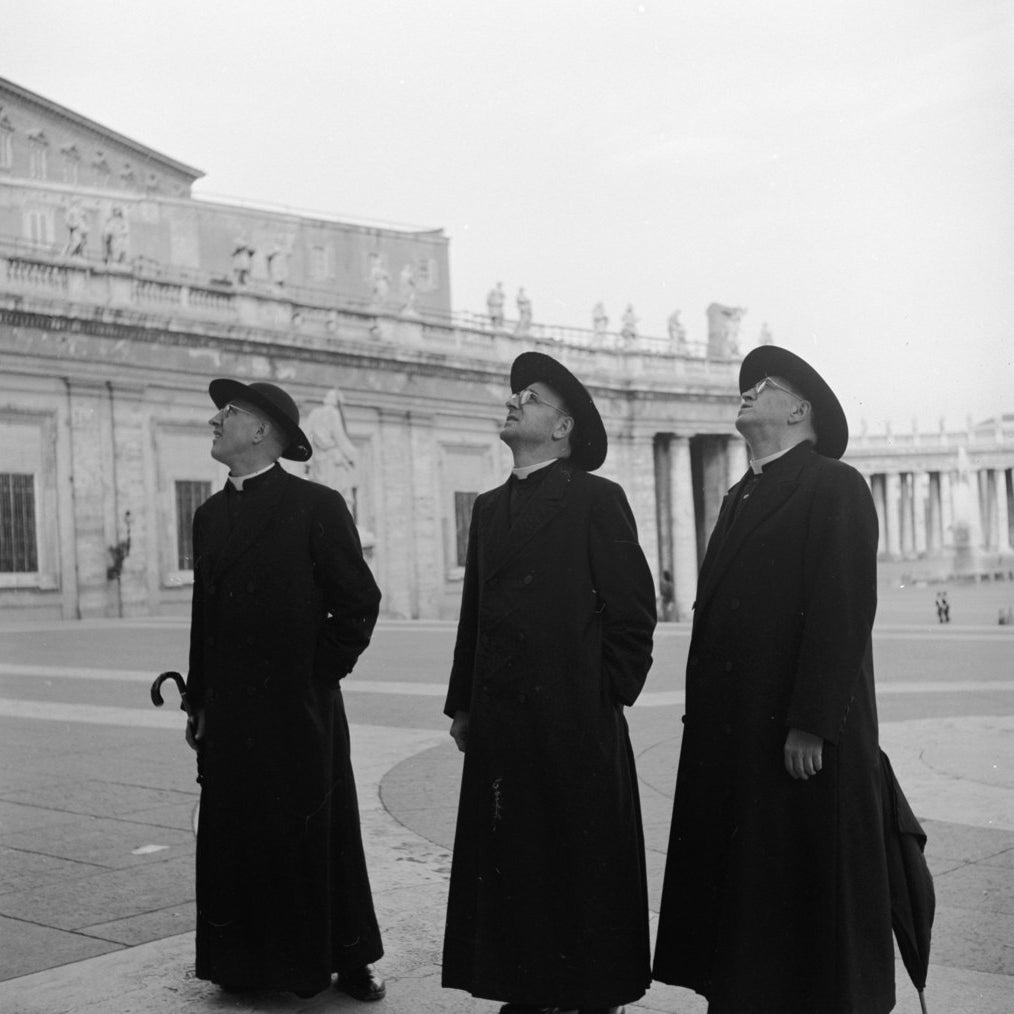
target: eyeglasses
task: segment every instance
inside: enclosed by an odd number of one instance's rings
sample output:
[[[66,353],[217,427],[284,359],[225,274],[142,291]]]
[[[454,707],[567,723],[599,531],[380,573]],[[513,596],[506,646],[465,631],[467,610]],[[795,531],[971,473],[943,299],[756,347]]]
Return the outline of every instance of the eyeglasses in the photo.
[[[756,397],[768,386],[773,387],[788,394],[796,400],[804,401],[806,400],[784,386],[778,383],[767,375],[751,387],[741,392],[741,397],[751,396]]]
[[[253,411],[245,409],[233,403],[228,403],[220,409],[220,413],[224,419],[229,417],[237,413],[256,415]]]
[[[527,388],[517,392],[512,393],[507,400],[507,404],[512,407],[520,407],[530,402],[543,405],[562,415],[569,415],[570,413],[550,403],[537,394],[534,390]]]

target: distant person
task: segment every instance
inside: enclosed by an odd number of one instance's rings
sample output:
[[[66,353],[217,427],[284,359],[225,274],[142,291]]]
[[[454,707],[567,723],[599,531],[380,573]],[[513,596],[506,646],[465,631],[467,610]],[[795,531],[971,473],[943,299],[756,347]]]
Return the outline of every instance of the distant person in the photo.
[[[950,605],[947,591],[941,592],[941,608],[943,616],[942,622],[946,623],[950,623]]]
[[[661,605],[663,618],[668,621],[672,618],[674,602],[674,585],[671,573],[668,569],[663,569],[659,584]]]
[[[750,468],[724,500],[700,571],[686,675],[686,704],[654,962],[655,979],[694,990],[708,998],[708,1014],[887,1014],[895,1003],[892,921],[882,820],[881,783],[871,635],[877,599],[877,516],[868,486],[858,471],[840,461],[849,437],[845,416],[831,388],[806,362],[784,349],[769,344],[752,350],[740,364],[738,429],[750,447]]]
[[[623,709],[637,699],[651,664],[655,601],[652,577],[638,541],[633,515],[621,486],[593,474],[606,459],[607,435],[591,396],[574,375],[550,356],[528,351],[514,361],[501,438],[513,453],[514,469],[507,483],[479,495],[472,512],[459,623],[445,711],[452,720],[450,732],[464,758],[443,952],[443,986],[504,1003],[503,1014],[535,1014],[549,1008],[607,1011],[642,997],[650,981],[646,867],[635,764]]]
[[[217,379],[209,390],[218,411],[212,418],[212,457],[230,467],[226,486],[198,508],[193,522],[195,557],[188,694],[197,711],[186,729],[188,742],[199,751],[202,782],[196,857],[197,891],[196,975],[232,992],[255,989],[285,990],[307,997],[327,988],[335,971],[338,988],[360,1000],[381,999],[386,989],[372,965],[383,954],[364,857],[347,722],[339,684],[369,643],[381,596],[362,554],[357,530],[340,494],[283,470],[277,459],[306,461],[312,453],[293,399],[275,384]]]

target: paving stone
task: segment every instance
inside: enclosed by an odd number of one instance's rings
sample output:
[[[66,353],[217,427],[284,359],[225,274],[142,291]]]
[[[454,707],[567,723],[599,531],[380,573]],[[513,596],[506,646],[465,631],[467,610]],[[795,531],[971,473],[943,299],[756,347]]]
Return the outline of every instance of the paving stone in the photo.
[[[19,849],[109,868],[121,868],[149,863],[194,853],[195,845],[193,835],[186,830],[175,830],[163,827],[152,828],[135,822],[81,816],[75,821],[2,835],[3,844]],[[165,852],[134,855],[134,850],[149,843],[169,846]]]
[[[62,882],[91,874],[97,869],[96,865],[70,861],[49,855],[0,846],[0,894],[31,890],[56,881]]]
[[[995,830],[941,821],[927,820],[921,822],[927,835],[926,855],[935,859],[956,859],[966,862],[974,862],[1014,848],[1014,832],[1003,830]]]
[[[938,898],[931,943],[931,962],[938,964],[1014,977],[1014,914],[972,907],[957,907],[947,904],[941,904]],[[1013,982],[1010,996],[1014,997]]]
[[[150,863],[122,870],[103,870],[88,876],[61,883],[53,883],[37,889],[0,895],[0,915],[30,921],[64,930],[74,930],[189,902],[194,896],[194,865],[193,856]]]
[[[25,802],[16,803],[0,800],[0,844],[3,843],[8,833],[23,829],[50,826],[66,822],[68,818],[67,813],[57,810],[38,807]]]
[[[3,941],[3,960],[0,964],[0,980],[12,979],[35,971],[39,966],[39,954],[45,954],[48,966],[55,967],[119,950],[122,945],[73,933],[0,916],[0,937]],[[4,1005],[2,987],[0,987],[0,1009],[13,1012],[19,1008]],[[29,1008],[20,1008],[27,1013]],[[55,1010],[65,1008],[49,1008]]]
[[[80,928],[80,933],[133,946],[187,932],[194,927],[196,916],[196,906],[194,902],[187,903]]]
[[[1014,914],[1014,880],[1004,868],[980,864],[968,864],[939,876],[934,876],[934,882],[938,906],[962,908],[978,912],[984,915],[988,912]]]
[[[187,830],[193,833],[195,811],[198,805],[199,795],[194,795],[185,802],[177,803],[170,803],[156,807],[134,811],[123,815],[120,819],[125,823],[136,823],[157,828],[166,828],[178,830]]]
[[[20,802],[47,809],[98,816],[122,815],[151,808],[158,805],[183,802],[179,793],[160,789],[152,789],[125,784],[96,781],[81,781],[69,782],[65,781],[30,790],[22,790],[6,793],[3,798],[10,802]]]

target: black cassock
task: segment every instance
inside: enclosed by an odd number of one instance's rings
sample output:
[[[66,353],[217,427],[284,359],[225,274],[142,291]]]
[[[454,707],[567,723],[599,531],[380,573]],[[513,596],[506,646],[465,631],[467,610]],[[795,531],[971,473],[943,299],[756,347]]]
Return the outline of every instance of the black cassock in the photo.
[[[790,1014],[883,1014],[894,1005],[894,959],[881,810],[878,736],[871,639],[876,603],[877,522],[872,498],[863,478],[847,464],[818,455],[804,442],[767,466],[745,504],[740,502],[746,479],[734,487],[722,508],[701,569],[686,676],[686,708],[654,963],[654,978],[704,993],[714,1014],[764,1012]],[[790,727],[823,737],[823,771],[807,780],[793,780],[784,768],[783,746]]]
[[[201,763],[203,776],[197,850],[197,976],[227,985],[314,992],[328,987],[331,974],[377,960],[382,954],[362,845],[356,792],[350,760],[349,732],[339,683],[369,642],[381,595],[363,558],[355,526],[342,497],[334,491],[289,474],[279,466],[247,482],[240,494],[228,486],[197,509],[194,520],[195,574],[188,695],[206,714]]]
[[[623,708],[637,698],[650,666],[655,611],[654,586],[622,488],[561,461],[523,481],[534,485],[515,494],[512,520],[510,483],[478,496],[473,510],[457,642],[445,711],[470,713],[451,878],[443,959],[443,984],[485,998],[560,1007],[614,1005],[640,998],[650,981],[645,857],[635,769]]]

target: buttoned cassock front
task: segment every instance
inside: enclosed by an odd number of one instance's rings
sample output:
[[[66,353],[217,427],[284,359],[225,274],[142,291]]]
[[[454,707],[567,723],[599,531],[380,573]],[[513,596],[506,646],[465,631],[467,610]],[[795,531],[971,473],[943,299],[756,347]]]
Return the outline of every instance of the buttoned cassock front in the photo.
[[[650,666],[655,610],[653,582],[621,487],[561,461],[553,465],[511,526],[507,485],[478,496],[473,511],[456,648],[445,712],[452,717],[459,709],[470,713],[450,888],[443,963],[443,984],[491,999],[572,1007],[617,1004],[640,997],[650,981],[645,858],[634,761],[622,708],[637,699]]]
[[[816,453],[804,442],[770,465],[732,520],[743,482],[734,487],[722,508],[701,569],[686,676],[686,709],[654,964],[655,979],[692,988],[708,997],[712,1014],[763,1012],[786,1014],[883,1014],[894,1005],[894,969],[888,887],[881,821],[879,757],[871,640],[876,601],[877,522],[872,500],[863,478],[849,466]],[[807,780],[793,780],[784,768],[783,746],[790,727],[823,737],[823,771]]]
[[[200,761],[203,780],[197,848],[197,976],[225,984],[314,991],[327,987],[332,971],[350,970],[382,955],[362,846],[347,722],[339,684],[369,642],[381,596],[362,554],[353,520],[340,494],[276,468],[246,483],[242,493],[222,490],[197,509],[194,519],[195,573],[188,696],[207,716]]]

